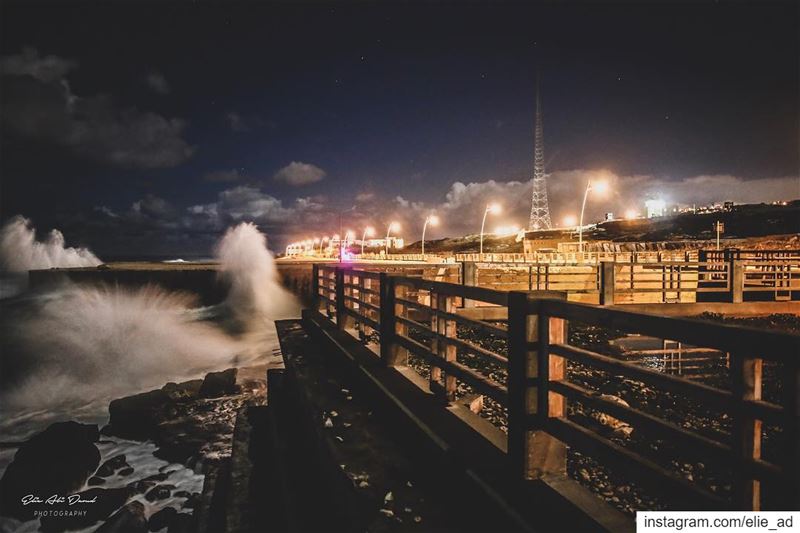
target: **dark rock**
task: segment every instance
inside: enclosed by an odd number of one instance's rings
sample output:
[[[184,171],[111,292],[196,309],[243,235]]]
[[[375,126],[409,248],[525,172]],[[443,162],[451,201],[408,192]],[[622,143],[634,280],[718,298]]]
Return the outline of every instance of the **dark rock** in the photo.
[[[191,496],[191,493],[187,491],[183,490],[179,491],[174,492],[174,497],[183,498],[187,498]]]
[[[185,513],[177,513],[168,528],[167,533],[188,533],[192,531],[193,519],[192,515]]]
[[[98,426],[69,422],[53,424],[20,446],[11,464],[9,464],[0,482],[0,514],[23,520],[32,520],[35,505],[22,506],[21,497],[31,494],[45,498],[54,494],[67,496],[72,494],[82,486],[97,467],[100,461],[100,453],[94,443],[99,440]]]
[[[198,397],[203,381],[204,380],[197,379],[178,384],[171,382],[166,384],[161,390],[165,392],[173,401],[182,401],[193,400]]]
[[[150,490],[145,494],[145,499],[151,502],[165,499],[170,496],[172,490],[176,488],[174,485],[166,484],[162,484],[156,486]]]
[[[236,384],[237,368],[232,368],[219,372],[211,372],[206,375],[199,390],[199,396],[205,398],[214,398],[237,393],[238,391]]]
[[[158,483],[154,481],[138,480],[128,484],[127,487],[131,492],[133,494],[143,494],[155,486]]]
[[[157,458],[173,463],[179,463],[184,464],[202,448],[206,441],[199,437],[190,437],[184,434],[180,436],[185,440],[175,440],[169,435],[164,435],[162,445],[152,454]]]
[[[41,518],[41,532],[59,532],[68,530],[85,528],[97,522],[107,518],[124,504],[130,495],[129,489],[125,488],[110,489],[98,488],[92,488],[77,494],[81,501],[69,505],[63,503],[63,511],[86,511],[85,514],[77,513],[72,516],[54,516]],[[51,508],[56,511],[61,508],[57,505]]]
[[[120,454],[104,462],[94,475],[101,477],[108,477],[114,474],[116,471],[129,466],[126,461],[126,457],[124,454]]]
[[[100,485],[104,484],[106,481],[103,477],[93,476],[89,478],[88,482],[87,482],[89,486],[93,486]]]
[[[123,468],[117,472],[118,477],[119,476],[127,476],[133,473],[134,471],[133,467],[128,466],[128,467]]]
[[[178,513],[175,508],[168,506],[153,514],[148,521],[148,527],[150,531],[157,531],[169,526],[173,521]]]
[[[201,501],[201,493],[192,493],[182,505],[183,508],[191,509],[195,509],[200,505]]]
[[[154,438],[159,420],[159,412],[170,400],[170,396],[162,390],[155,390],[115,400],[109,404],[110,423],[108,427],[104,428],[104,432],[116,436],[138,440],[146,440]]]
[[[143,503],[136,501],[132,501],[124,506],[107,520],[95,533],[143,533],[147,531],[147,521],[144,513],[145,509]]]
[[[154,474],[143,478],[143,481],[156,481],[158,482],[166,480],[169,476],[169,473],[159,472],[161,473]]]

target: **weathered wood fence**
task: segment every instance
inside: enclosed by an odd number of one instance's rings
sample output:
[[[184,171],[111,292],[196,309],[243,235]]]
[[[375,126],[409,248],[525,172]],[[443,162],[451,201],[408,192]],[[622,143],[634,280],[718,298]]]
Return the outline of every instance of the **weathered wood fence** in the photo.
[[[314,266],[314,309],[341,330],[371,344],[373,351],[387,366],[405,366],[413,356],[429,365],[429,389],[444,405],[459,398],[458,382],[507,410],[507,454],[509,467],[522,480],[566,472],[567,447],[579,450],[682,509],[800,509],[800,336],[686,319],[654,316],[566,301],[563,291],[504,291],[323,264]],[[571,345],[567,333],[571,322],[705,347],[729,354],[729,383],[713,385],[661,372],[609,355]],[[619,403],[570,379],[570,364],[606,373],[608,380],[630,380],[695,407],[709,416],[727,419],[724,429],[705,431],[683,425],[663,412]],[[628,446],[569,415],[568,405],[572,402],[630,424],[644,444],[666,442],[677,451],[729,474],[731,490],[714,492],[640,448]],[[508,320],[492,322],[467,318],[458,312],[470,301],[507,309]],[[772,373],[779,396],[764,399],[762,383],[765,364],[779,369]],[[474,331],[493,340],[490,348],[459,332]],[[505,379],[489,374],[484,366],[473,362],[479,359],[505,371]],[[766,426],[770,426],[769,438],[770,454],[762,454]]]

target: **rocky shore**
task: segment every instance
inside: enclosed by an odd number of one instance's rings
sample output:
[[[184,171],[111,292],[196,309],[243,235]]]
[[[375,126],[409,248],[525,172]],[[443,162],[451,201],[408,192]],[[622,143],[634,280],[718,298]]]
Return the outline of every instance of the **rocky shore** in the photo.
[[[101,429],[97,426],[70,421],[56,423],[21,444],[0,481],[0,531],[33,530],[37,519],[40,532],[95,529],[100,533],[160,531],[179,533],[197,530],[195,510],[203,504],[204,479],[224,468],[231,455],[232,438],[237,413],[247,406],[264,404],[266,365],[241,370],[233,369],[207,374],[204,379],[166,385],[162,388],[112,401],[109,406],[109,424]]]

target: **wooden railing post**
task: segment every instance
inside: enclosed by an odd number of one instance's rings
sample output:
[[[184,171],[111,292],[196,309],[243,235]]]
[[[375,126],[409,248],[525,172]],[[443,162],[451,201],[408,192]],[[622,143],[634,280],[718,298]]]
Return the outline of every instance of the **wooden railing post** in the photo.
[[[762,381],[762,360],[748,357],[733,353],[730,360],[731,388],[734,397],[740,402],[733,414],[732,442],[732,448],[737,457],[744,461],[761,458],[761,449],[762,421],[746,414],[741,402],[761,399]],[[738,510],[760,510],[760,482],[755,479],[742,468],[738,468],[734,473],[733,499],[734,507]]]
[[[550,318],[537,309],[537,301],[545,298],[566,299],[566,293],[554,291],[539,291],[535,292],[511,291],[508,298],[509,334],[508,344],[509,366],[508,388],[509,392],[509,424],[508,451],[513,471],[523,479],[534,479],[546,474],[564,474],[566,470],[566,448],[564,444],[545,432],[548,418],[566,416],[565,398],[549,391],[549,381],[564,379],[565,363],[563,358],[551,355],[549,351],[550,343],[566,343],[566,322],[561,319]],[[535,312],[528,313],[532,306]]]
[[[450,362],[456,362],[457,347],[441,340],[441,337],[456,337],[457,333],[455,320],[439,316],[435,312],[432,316],[431,329],[435,336],[432,339],[431,352],[437,357]],[[457,382],[455,376],[449,375],[440,368],[431,364],[430,377],[430,388],[433,393],[444,402],[448,403],[455,400]],[[450,313],[454,313],[453,296],[431,293],[431,305],[433,309]]]
[[[728,264],[729,268],[731,299],[731,303],[743,303],[744,275],[744,265],[742,261],[737,259],[731,259]]]
[[[786,415],[786,423],[783,429],[781,457],[783,468],[787,475],[788,485],[784,491],[785,500],[780,508],[789,509],[800,509],[800,361],[795,360],[786,364],[784,369],[783,392],[783,405]]]
[[[312,264],[311,294],[311,301],[312,309],[316,312],[320,311],[319,283],[319,264]]]
[[[613,305],[615,300],[615,264],[612,262],[604,261],[599,264],[600,269],[599,282],[600,305]]]
[[[478,272],[477,263],[474,261],[466,261],[462,263],[462,285],[467,286],[477,286],[478,282]],[[475,303],[473,300],[463,299],[463,307],[468,308],[475,307]]]
[[[405,366],[407,362],[407,350],[399,346],[395,341],[396,334],[407,335],[407,326],[397,321],[394,317],[408,315],[404,311],[404,306],[396,301],[396,297],[405,298],[406,286],[395,284],[395,278],[382,271],[380,275],[380,352],[383,363],[387,366]]]
[[[336,319],[338,329],[343,330],[346,328],[347,319],[347,315],[345,311],[346,303],[344,296],[345,295],[344,278],[345,270],[336,266],[335,271]]]

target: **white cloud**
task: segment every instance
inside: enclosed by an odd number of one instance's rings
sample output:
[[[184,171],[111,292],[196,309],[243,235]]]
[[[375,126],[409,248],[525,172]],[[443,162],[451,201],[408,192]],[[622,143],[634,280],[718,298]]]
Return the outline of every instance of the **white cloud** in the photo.
[[[281,181],[293,186],[300,186],[318,182],[322,180],[326,176],[326,172],[322,169],[312,164],[293,161],[288,165],[278,170],[274,176],[275,181]]]

